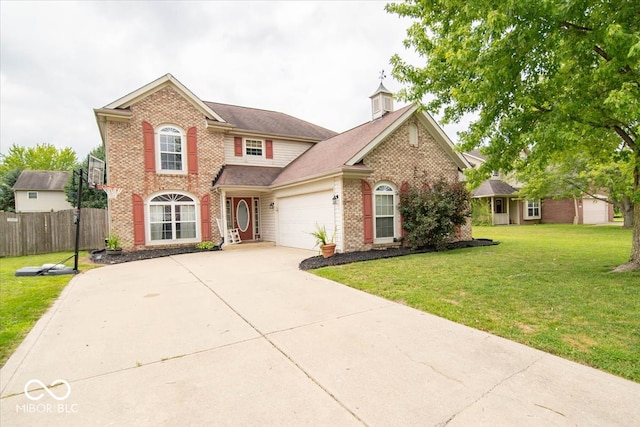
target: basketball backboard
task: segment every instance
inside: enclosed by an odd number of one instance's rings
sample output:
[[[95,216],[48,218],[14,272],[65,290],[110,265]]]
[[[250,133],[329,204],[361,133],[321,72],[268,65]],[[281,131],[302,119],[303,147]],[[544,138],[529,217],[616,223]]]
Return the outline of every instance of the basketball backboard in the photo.
[[[91,155],[88,156],[87,179],[87,183],[90,188],[96,188],[101,186],[104,184],[105,166],[105,162],[102,160]]]

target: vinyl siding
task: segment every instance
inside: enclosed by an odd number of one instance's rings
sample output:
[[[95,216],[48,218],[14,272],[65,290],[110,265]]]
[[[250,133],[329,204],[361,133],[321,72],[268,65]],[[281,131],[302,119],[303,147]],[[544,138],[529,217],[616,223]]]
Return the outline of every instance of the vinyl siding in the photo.
[[[273,143],[273,159],[266,159],[266,148],[263,144],[263,157],[242,155],[242,157],[235,156],[234,147],[234,137],[227,135],[224,140],[224,144],[225,164],[265,166],[284,167],[312,146],[312,143],[287,141],[272,139]],[[265,140],[267,138],[254,138]]]

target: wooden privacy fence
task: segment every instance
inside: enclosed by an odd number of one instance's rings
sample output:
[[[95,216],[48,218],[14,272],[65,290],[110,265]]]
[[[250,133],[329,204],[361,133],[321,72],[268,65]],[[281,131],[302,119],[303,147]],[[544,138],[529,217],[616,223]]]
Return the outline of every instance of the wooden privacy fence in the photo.
[[[0,257],[29,255],[69,251],[73,251],[75,247],[75,225],[74,221],[75,209],[62,211],[30,213],[14,213],[0,212]],[[80,232],[80,249],[85,250],[103,248],[105,244],[104,240],[108,233],[107,210],[103,209],[83,208],[81,213]]]

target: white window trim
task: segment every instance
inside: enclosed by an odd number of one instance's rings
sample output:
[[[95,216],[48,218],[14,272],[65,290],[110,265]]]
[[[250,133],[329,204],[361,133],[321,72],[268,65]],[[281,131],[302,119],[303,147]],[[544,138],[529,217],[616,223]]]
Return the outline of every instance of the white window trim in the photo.
[[[144,205],[145,215],[144,221],[145,227],[145,231],[146,245],[151,246],[162,246],[189,243],[200,243],[201,238],[200,200],[194,195],[186,192],[169,190],[154,193],[147,198]],[[154,240],[151,239],[151,206],[161,204],[156,202],[150,202],[156,197],[165,194],[179,194],[190,198],[194,201],[195,209],[195,238],[189,239]]]
[[[540,200],[527,200],[526,202],[525,200],[524,213],[524,219],[527,220],[540,219],[541,217],[541,205]],[[530,216],[529,214],[529,210],[530,204],[536,204],[537,206],[538,211],[538,215],[534,215]]]
[[[393,243],[396,239],[398,235],[398,225],[399,215],[397,207],[398,203],[398,193],[395,185],[386,181],[382,181],[374,184],[373,199],[373,222],[374,244],[380,244]],[[377,218],[376,205],[376,194],[393,195],[393,228],[394,232],[392,237],[387,237],[377,238],[377,229],[376,222]],[[392,192],[377,192],[377,188],[382,185],[389,186],[392,190]]]
[[[30,200],[36,200],[40,197],[39,196],[37,191],[31,191],[27,192],[27,199]],[[35,196],[36,197],[30,197],[33,193]]]
[[[154,132],[155,144],[156,170],[157,174],[182,175],[187,175],[187,147],[186,134],[182,128],[173,124],[163,124],[156,127]],[[182,169],[178,170],[174,170],[162,169],[160,136],[160,130],[167,127],[171,127],[179,131],[181,135],[182,161]]]
[[[251,158],[265,158],[266,154],[266,150],[265,141],[264,139],[252,138],[243,138],[243,156]],[[254,154],[248,154],[247,151],[247,141],[260,142],[261,144],[261,153],[260,155]]]

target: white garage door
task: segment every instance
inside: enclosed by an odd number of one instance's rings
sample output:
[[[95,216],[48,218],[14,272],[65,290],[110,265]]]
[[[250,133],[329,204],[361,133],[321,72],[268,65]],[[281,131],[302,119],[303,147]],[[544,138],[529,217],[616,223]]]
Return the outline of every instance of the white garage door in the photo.
[[[583,198],[583,224],[600,224],[608,222],[608,204],[602,200],[587,198]]]
[[[313,232],[316,228],[316,223],[321,226],[325,224],[328,234],[332,235],[335,226],[334,221],[334,207],[332,201],[333,192],[327,191],[283,198],[278,200],[279,234],[278,245],[283,246],[305,249],[314,249],[315,239],[309,233]]]

